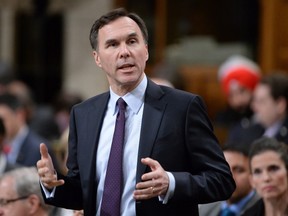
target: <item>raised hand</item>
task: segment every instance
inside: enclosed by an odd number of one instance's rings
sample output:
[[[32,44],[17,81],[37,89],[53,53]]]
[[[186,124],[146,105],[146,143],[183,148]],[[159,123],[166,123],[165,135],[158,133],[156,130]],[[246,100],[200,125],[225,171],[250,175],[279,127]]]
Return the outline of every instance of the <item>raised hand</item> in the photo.
[[[37,163],[37,167],[38,173],[40,180],[44,186],[48,189],[51,189],[57,186],[63,185],[65,183],[64,180],[60,179],[61,180],[57,180],[57,175],[54,168],[52,160],[48,152],[48,150],[45,144],[41,142],[40,146],[40,150],[41,158]]]
[[[151,172],[143,174],[141,178],[142,180],[143,181],[136,184],[136,189],[134,192],[134,198],[137,200],[145,199],[149,199],[153,197],[164,195],[166,194],[169,186],[169,178],[167,173],[166,172],[159,163],[159,162],[150,158],[142,158],[141,161],[144,164],[150,167],[151,171]]]

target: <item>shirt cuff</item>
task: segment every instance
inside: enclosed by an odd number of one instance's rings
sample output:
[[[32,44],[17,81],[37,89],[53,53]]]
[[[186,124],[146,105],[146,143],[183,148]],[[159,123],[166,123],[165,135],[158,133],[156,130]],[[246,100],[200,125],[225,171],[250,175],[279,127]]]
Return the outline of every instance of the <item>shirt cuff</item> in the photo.
[[[169,184],[167,192],[165,196],[164,195],[158,196],[160,202],[161,200],[162,204],[167,204],[169,199],[174,195],[175,185],[175,179],[172,173],[168,172],[166,172],[168,176],[169,180]]]
[[[55,194],[56,188],[55,186],[52,190],[52,191],[47,190],[44,185],[43,185],[41,181],[40,180],[40,184],[42,188],[45,195],[46,199],[53,198]]]

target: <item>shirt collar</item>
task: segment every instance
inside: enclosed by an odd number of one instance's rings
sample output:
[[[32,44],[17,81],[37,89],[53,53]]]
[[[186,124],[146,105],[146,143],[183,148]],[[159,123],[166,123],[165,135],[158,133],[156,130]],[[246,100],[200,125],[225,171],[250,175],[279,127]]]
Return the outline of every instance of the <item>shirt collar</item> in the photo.
[[[139,84],[133,91],[129,92],[123,96],[122,97],[125,101],[126,102],[128,107],[132,110],[133,113],[137,114],[139,111],[141,107],[144,102],[144,98],[145,92],[147,85],[147,78],[145,74],[142,80]],[[110,86],[110,98],[108,106],[111,107],[115,107],[113,114],[114,115],[117,113],[118,109],[116,106],[116,103],[120,96],[113,92],[113,91]]]
[[[254,195],[256,193],[255,190],[252,190],[248,195],[243,198],[238,202],[230,205],[226,202],[228,201],[222,202],[221,210],[222,208],[222,210],[228,207],[230,208],[228,209],[230,209],[237,214],[239,214],[240,213],[242,209]]]

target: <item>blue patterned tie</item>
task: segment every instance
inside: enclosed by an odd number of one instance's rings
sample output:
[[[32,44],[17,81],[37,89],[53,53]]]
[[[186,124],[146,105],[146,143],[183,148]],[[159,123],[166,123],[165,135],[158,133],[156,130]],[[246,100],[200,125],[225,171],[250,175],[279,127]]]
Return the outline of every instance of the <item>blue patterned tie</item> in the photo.
[[[118,108],[119,106],[119,111],[117,115],[116,122],[110,154],[105,179],[103,195],[102,200],[101,211],[100,216],[120,216],[121,197],[122,189],[122,167],[123,149],[125,126],[125,113],[126,105],[125,101],[120,97],[117,102]]]

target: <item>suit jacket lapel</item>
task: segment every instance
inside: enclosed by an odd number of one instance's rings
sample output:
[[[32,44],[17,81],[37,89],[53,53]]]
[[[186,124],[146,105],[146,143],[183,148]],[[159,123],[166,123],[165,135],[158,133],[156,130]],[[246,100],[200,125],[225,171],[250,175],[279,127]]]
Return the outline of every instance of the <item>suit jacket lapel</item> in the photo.
[[[84,134],[88,135],[86,145],[83,149],[84,153],[80,155],[84,156],[81,160],[80,164],[86,168],[83,168],[83,172],[88,172],[85,174],[83,174],[84,178],[90,181],[87,181],[89,185],[88,187],[84,187],[88,190],[82,192],[89,194],[88,195],[87,203],[84,204],[86,210],[88,210],[87,215],[96,215],[96,205],[95,207],[96,199],[96,191],[97,185],[95,185],[96,177],[96,155],[98,144],[100,134],[103,121],[109,98],[109,91],[97,97],[92,103],[91,109],[87,111],[86,116],[86,121],[83,120],[82,122],[88,122],[86,127],[87,133]]]
[[[108,92],[100,96],[96,101],[93,102],[93,106],[87,116],[87,134],[86,132],[88,142],[87,143],[89,146],[86,147],[85,162],[89,161],[91,163],[86,164],[92,167],[88,167],[87,170],[92,170],[92,175],[96,173],[93,173],[96,169],[96,155],[98,144],[100,134],[102,125],[106,110],[108,101],[109,99],[109,92]]]
[[[144,107],[140,137],[137,168],[136,181],[137,182],[141,181],[141,175],[145,172],[146,166],[141,163],[141,158],[149,157],[151,154],[155,140],[157,136],[161,121],[166,106],[166,102],[160,99],[165,94],[160,87],[154,83],[150,81],[148,81],[147,89],[145,94]]]

